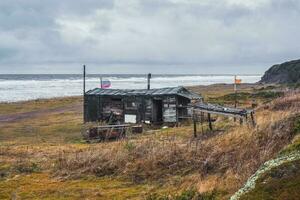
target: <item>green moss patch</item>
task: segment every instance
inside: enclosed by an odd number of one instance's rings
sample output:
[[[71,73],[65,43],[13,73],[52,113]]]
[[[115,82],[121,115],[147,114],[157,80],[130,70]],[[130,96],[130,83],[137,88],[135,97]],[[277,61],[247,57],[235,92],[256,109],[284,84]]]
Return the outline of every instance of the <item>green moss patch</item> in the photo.
[[[296,200],[300,199],[300,159],[295,161],[286,163],[272,169],[261,176],[256,183],[256,187],[249,192],[243,195],[240,199],[243,200],[255,200],[259,199],[280,200]]]
[[[150,200],[213,200],[217,199],[217,192],[215,191],[203,193],[200,194],[197,190],[193,189],[188,189],[183,191],[178,194],[168,195],[160,195],[156,193],[151,194],[145,199]]]
[[[237,94],[233,93],[228,94],[220,97],[211,98],[210,97],[209,102],[221,104],[233,104],[236,97],[238,102],[243,104],[252,100],[269,101],[279,97],[281,97],[285,94],[282,92],[276,91],[262,90],[258,90],[252,93],[246,92],[238,92]]]
[[[29,175],[18,175],[10,179],[4,181],[0,181],[0,199],[54,199],[103,199],[103,200],[110,199],[142,199],[154,187],[146,185],[134,185],[128,182],[117,179],[112,179],[108,177],[100,178],[88,178],[77,180],[72,180],[64,181],[53,179],[46,173],[34,173]]]

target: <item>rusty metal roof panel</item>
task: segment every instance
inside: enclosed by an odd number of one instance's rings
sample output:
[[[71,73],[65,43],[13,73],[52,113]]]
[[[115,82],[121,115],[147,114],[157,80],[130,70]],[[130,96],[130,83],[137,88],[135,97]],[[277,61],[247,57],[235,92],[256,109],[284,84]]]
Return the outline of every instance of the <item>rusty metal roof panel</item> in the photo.
[[[179,86],[180,87],[173,87],[161,88],[146,90],[148,89],[106,89],[96,88],[92,90],[87,91],[85,95],[96,95],[115,96],[152,96],[171,95],[177,95],[192,99],[198,99],[202,98],[201,96],[195,93],[189,91],[183,87]]]

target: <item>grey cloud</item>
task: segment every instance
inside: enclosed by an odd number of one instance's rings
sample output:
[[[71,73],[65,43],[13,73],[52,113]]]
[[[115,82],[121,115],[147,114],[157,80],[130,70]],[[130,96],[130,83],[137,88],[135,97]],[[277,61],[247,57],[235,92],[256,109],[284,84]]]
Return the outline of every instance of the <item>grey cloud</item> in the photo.
[[[172,71],[181,72],[183,68],[191,72],[196,71],[233,73],[233,69],[249,73],[262,72],[271,64],[299,57],[300,49],[299,35],[300,2],[296,0],[259,0],[255,1],[245,0],[211,0],[197,1],[161,0],[114,0],[80,0],[76,1],[68,0],[53,0],[49,1],[31,0],[5,0],[0,2],[0,73],[9,72],[4,67],[11,65],[11,73],[36,72],[40,73],[45,69],[45,73],[61,71],[79,72],[71,66],[79,66],[84,63],[89,63],[95,71],[98,66],[111,66],[105,68],[109,73],[123,71],[130,73],[147,71],[151,69],[161,71],[161,66],[165,66],[165,73]]]

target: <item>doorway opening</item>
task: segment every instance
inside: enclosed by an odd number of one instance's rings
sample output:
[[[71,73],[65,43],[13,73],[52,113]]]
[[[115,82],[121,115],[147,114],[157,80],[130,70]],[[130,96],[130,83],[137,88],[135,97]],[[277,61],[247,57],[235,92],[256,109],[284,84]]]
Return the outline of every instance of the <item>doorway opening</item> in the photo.
[[[154,100],[153,101],[153,122],[162,122],[163,120],[163,101],[160,99],[156,99]]]

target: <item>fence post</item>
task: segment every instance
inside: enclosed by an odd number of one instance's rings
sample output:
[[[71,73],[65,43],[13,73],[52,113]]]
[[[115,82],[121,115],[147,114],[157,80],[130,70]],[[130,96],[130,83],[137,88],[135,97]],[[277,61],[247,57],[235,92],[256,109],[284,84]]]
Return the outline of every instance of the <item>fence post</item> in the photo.
[[[193,123],[194,133],[194,137],[197,138],[197,128],[196,119],[194,118],[196,118],[195,114],[195,110],[193,108]]]
[[[211,115],[212,114],[208,113],[208,118],[209,126],[210,130],[213,130],[211,119]]]

